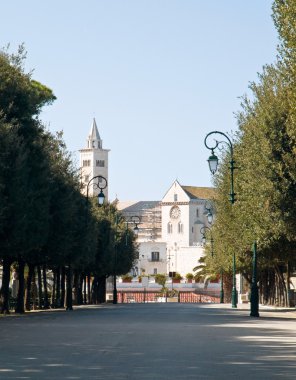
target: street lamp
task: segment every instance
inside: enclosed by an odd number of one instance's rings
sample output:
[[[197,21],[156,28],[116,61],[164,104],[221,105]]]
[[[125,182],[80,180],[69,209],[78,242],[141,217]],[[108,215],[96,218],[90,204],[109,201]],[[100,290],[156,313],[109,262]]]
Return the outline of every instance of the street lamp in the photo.
[[[233,158],[233,146],[231,141],[227,135],[222,132],[217,131],[213,131],[213,132],[208,133],[205,138],[204,143],[207,149],[211,150],[212,153],[208,160],[210,170],[212,174],[215,174],[217,170],[218,166],[218,157],[215,155],[214,150],[221,144],[227,144],[229,148],[230,152],[230,161],[231,183],[230,195],[229,199],[232,204],[236,201],[235,197],[234,188],[234,170],[235,168],[234,164],[235,162]],[[212,146],[208,146],[207,142],[207,138],[213,134],[219,134],[225,137],[227,141],[219,141],[215,140],[215,145],[211,147]]]
[[[134,224],[134,226],[135,226],[133,230],[136,236],[137,234],[138,236],[139,231],[139,227],[137,226],[141,223],[141,219],[140,216],[135,215],[130,217],[130,222]]]
[[[214,242],[212,234],[211,228],[204,226],[202,228],[201,226],[200,232],[202,235],[202,240],[203,244],[205,244],[207,239],[206,238],[206,234],[209,233],[210,235],[211,252],[211,257],[213,257],[214,256],[213,245]]]
[[[250,300],[251,304],[251,308],[250,315],[252,317],[259,317],[259,298],[257,280],[257,245],[256,240],[253,245],[253,273],[252,277],[251,294]]]
[[[218,131],[213,131],[208,133],[205,138],[204,143],[207,149],[211,150],[211,155],[208,160],[209,167],[212,174],[213,174],[217,171],[218,163],[218,158],[215,154],[214,150],[221,144],[225,144],[229,147],[230,155],[229,165],[231,177],[229,199],[232,205],[236,201],[235,197],[234,188],[234,171],[235,167],[234,164],[235,162],[233,156],[233,146],[231,141],[227,135],[222,132]],[[236,279],[236,260],[235,253],[233,253],[233,277],[232,300],[232,307],[237,309],[237,302]],[[215,140],[214,146],[210,146],[206,143],[209,136],[214,134],[218,134],[223,136],[227,141],[221,141]]]
[[[97,197],[97,201],[99,206],[103,205],[105,198],[103,191],[107,186],[107,179],[104,177],[100,175],[96,176],[95,176],[89,180],[86,186],[87,186],[87,193],[86,197],[88,202],[89,196],[89,185],[90,185],[92,181],[93,183],[91,184],[95,187],[100,190],[100,191]],[[96,178],[99,181],[97,182],[93,182]]]
[[[133,231],[136,236],[138,236],[139,232],[139,228],[138,225],[141,224],[141,220],[140,216],[134,215],[129,218],[129,220],[126,220],[126,247],[128,244],[128,224],[133,223],[135,227],[134,227]]]
[[[211,225],[213,221],[213,206],[211,202],[207,201],[206,202],[205,207],[206,211],[205,213],[207,217],[208,223]]]

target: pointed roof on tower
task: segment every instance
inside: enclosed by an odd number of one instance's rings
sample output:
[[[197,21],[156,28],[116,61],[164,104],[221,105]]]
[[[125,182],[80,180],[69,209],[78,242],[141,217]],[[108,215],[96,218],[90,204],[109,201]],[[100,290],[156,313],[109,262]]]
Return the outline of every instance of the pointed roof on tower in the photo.
[[[101,140],[98,130],[95,118],[93,118],[93,120],[90,131],[89,136],[88,136],[90,140]]]

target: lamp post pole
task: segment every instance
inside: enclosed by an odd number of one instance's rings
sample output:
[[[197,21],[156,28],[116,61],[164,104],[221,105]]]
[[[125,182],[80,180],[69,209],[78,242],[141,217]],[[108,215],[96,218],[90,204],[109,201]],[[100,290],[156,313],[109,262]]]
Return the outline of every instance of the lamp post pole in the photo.
[[[218,158],[215,154],[214,150],[221,144],[225,143],[229,147],[230,155],[229,167],[230,169],[230,186],[229,201],[231,202],[232,206],[236,200],[235,198],[234,185],[234,175],[235,163],[233,155],[233,145],[231,141],[227,135],[222,132],[218,131],[213,131],[209,133],[205,136],[204,144],[207,149],[211,150],[212,153],[208,160],[209,167],[212,174],[216,174],[218,163]],[[232,299],[232,308],[237,308],[237,301],[236,278],[236,257],[234,252],[233,255],[233,276]],[[222,135],[227,141],[219,141],[215,140],[214,146],[209,146],[207,143],[207,139],[214,134]]]
[[[118,215],[116,211],[115,218],[115,225],[114,244],[114,259],[113,278],[113,304],[117,304],[118,302],[117,286],[116,281],[117,262],[117,237],[118,219]]]
[[[127,218],[126,223],[126,247],[128,244],[128,233],[129,229],[128,227],[129,223],[133,223],[134,226],[133,231],[137,238],[139,233],[139,229],[138,225],[141,223],[141,219],[140,216],[136,215],[132,216],[130,216],[129,221]],[[132,268],[133,272],[133,276],[137,276],[138,274],[135,266]],[[140,256],[139,254],[138,264],[140,267]]]
[[[214,242],[212,234],[211,228],[207,227],[208,226],[203,226],[202,228],[201,226],[200,232],[202,235],[202,239],[204,244],[206,241],[206,234],[207,232],[205,231],[208,231],[210,235],[211,251],[211,255],[212,259],[214,255],[213,244]]]
[[[88,229],[88,216],[89,196],[89,188],[90,184],[100,190],[100,191],[97,197],[97,202],[99,207],[103,205],[105,200],[105,196],[103,190],[107,187],[108,183],[106,178],[100,175],[96,176],[95,176],[89,180],[86,186],[87,193],[86,194],[86,210],[87,208],[86,215],[86,229]],[[88,288],[88,298],[89,304],[91,301],[90,278],[90,273],[88,273],[88,282],[87,280]],[[97,178],[97,183],[92,181],[96,180]]]
[[[257,245],[256,240],[253,244],[253,273],[252,278],[251,293],[251,297],[250,299],[251,303],[251,307],[250,316],[253,317],[259,317],[259,298],[257,282]]]

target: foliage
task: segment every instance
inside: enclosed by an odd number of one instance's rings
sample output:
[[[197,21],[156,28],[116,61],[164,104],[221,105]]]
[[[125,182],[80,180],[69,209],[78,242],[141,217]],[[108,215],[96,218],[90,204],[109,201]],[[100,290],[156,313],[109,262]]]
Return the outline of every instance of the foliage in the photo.
[[[25,264],[29,267],[34,278],[34,268],[38,267],[39,289],[41,282],[40,268],[42,265],[45,285],[48,267],[57,275],[67,272],[68,291],[70,298],[72,293],[72,273],[75,274],[76,288],[86,272],[103,279],[113,273],[118,275],[128,272],[133,265],[137,249],[134,233],[126,227],[125,221],[114,205],[107,204],[99,209],[92,200],[87,201],[80,191],[80,180],[76,169],[73,165],[71,156],[67,150],[61,132],[54,135],[45,129],[39,117],[42,108],[55,100],[55,96],[48,87],[32,79],[32,73],[25,73],[24,66],[26,52],[21,45],[17,54],[11,54],[6,50],[0,52],[0,259],[3,264],[3,278],[1,290],[2,312],[8,312],[10,269],[12,263],[17,262],[18,274],[20,283],[17,310],[23,313],[24,272]],[[62,276],[59,280],[60,285],[65,282]]]
[[[176,272],[174,276],[173,275],[173,280],[182,280],[183,278],[180,273]]]
[[[163,287],[165,286],[166,282],[166,275],[164,274],[156,274],[155,277],[155,282]]]
[[[130,281],[134,278],[129,274],[125,274],[121,276],[122,280],[125,281]]]
[[[286,302],[289,279],[285,282],[283,273],[296,268],[296,124],[296,87],[295,76],[296,62],[295,58],[296,12],[295,1],[285,0],[275,0],[273,7],[273,16],[280,38],[279,55],[274,65],[266,65],[258,76],[258,82],[250,84],[252,100],[243,96],[241,103],[242,108],[237,114],[237,118],[239,129],[237,134],[233,136],[235,167],[235,191],[237,195],[237,202],[232,206],[226,197],[230,187],[229,178],[229,154],[227,150],[223,152],[219,171],[215,178],[217,190],[216,204],[217,216],[212,232],[214,241],[214,259],[207,254],[205,260],[207,270],[214,274],[223,270],[227,275],[232,271],[232,258],[236,255],[237,270],[250,282],[251,278],[252,243],[256,240],[258,244],[258,259],[260,278],[261,294],[267,294],[264,302],[271,302],[267,292],[276,284],[282,284],[278,290],[278,294],[282,294],[283,304]],[[268,278],[276,278],[271,282],[265,281],[268,272]]]

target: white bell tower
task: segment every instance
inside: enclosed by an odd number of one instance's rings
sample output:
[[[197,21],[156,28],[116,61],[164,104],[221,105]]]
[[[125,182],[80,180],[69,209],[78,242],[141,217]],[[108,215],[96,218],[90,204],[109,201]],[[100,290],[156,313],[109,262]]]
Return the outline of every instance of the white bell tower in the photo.
[[[85,196],[87,193],[87,185],[92,178],[98,176],[102,176],[107,180],[107,184],[109,185],[108,176],[108,154],[110,150],[106,149],[103,149],[103,142],[99,134],[95,118],[94,117],[89,134],[87,138],[87,147],[79,151],[80,153],[81,180],[83,187],[82,192]],[[89,197],[97,196],[100,191],[98,187],[92,184],[98,183],[96,179],[95,181],[90,183],[89,187],[88,192]],[[108,186],[103,190],[105,197],[106,201],[108,201]]]

